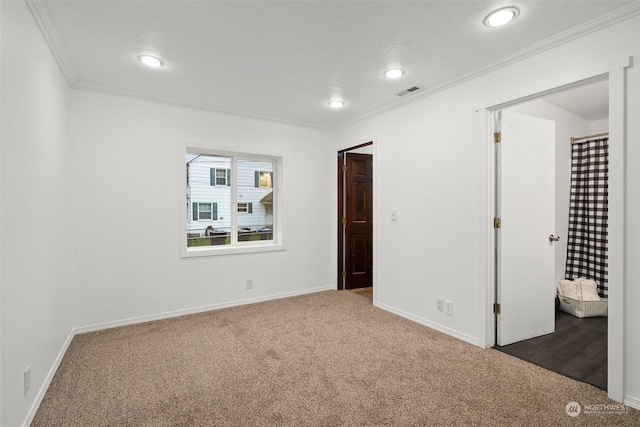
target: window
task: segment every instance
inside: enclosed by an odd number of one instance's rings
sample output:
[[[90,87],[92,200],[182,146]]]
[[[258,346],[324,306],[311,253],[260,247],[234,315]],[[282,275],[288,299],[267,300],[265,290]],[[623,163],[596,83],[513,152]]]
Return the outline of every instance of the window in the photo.
[[[253,203],[238,203],[237,205],[237,209],[238,213],[247,213],[252,214],[253,212]]]
[[[224,152],[202,149],[188,149],[186,156],[186,203],[191,206],[184,220],[186,241],[182,246],[182,256],[198,256],[224,253],[247,252],[284,249],[279,224],[278,178],[281,174],[282,158],[270,156]]]
[[[272,179],[273,173],[268,171],[255,171],[255,187],[262,188],[272,188]]]
[[[217,203],[200,203],[196,202],[192,204],[193,208],[193,221],[199,221],[214,220],[214,221],[218,219],[217,210]]]
[[[230,186],[230,169],[210,168],[210,186]]]

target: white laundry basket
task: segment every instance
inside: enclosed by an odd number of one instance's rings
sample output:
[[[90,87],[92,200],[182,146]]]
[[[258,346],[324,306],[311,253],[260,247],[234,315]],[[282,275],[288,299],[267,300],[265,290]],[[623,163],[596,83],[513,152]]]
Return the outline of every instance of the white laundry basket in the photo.
[[[580,318],[593,317],[608,316],[608,301],[606,298],[599,301],[580,301],[561,295],[560,285],[558,289],[559,308],[560,310]]]
[[[580,318],[591,317],[608,316],[608,300],[605,299],[600,301],[580,301],[559,295],[558,296],[560,302],[559,306],[560,310],[568,313]]]

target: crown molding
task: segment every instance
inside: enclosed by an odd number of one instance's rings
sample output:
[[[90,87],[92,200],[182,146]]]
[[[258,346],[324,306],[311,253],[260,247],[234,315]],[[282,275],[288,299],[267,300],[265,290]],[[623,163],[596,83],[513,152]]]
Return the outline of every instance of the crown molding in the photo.
[[[54,56],[69,86],[73,88],[76,81],[76,76],[73,67],[68,59],[63,45],[52,23],[45,5],[43,1],[39,0],[25,0],[25,1],[38,25]]]
[[[78,90],[97,93],[152,103],[208,112],[254,120],[258,120],[298,127],[324,131],[331,131],[335,129],[333,126],[325,126],[317,124],[285,119],[279,117],[256,114],[240,110],[235,110],[211,105],[195,103],[189,103],[179,100],[155,96],[146,96],[135,92],[123,90],[115,90],[109,87],[84,83],[77,83],[71,88]]]
[[[461,84],[531,57],[579,38],[640,15],[640,0],[626,6],[551,37],[534,44],[454,78],[443,82],[435,86],[427,88],[405,99],[399,100],[336,126],[335,130],[340,129],[377,116],[417,101]]]

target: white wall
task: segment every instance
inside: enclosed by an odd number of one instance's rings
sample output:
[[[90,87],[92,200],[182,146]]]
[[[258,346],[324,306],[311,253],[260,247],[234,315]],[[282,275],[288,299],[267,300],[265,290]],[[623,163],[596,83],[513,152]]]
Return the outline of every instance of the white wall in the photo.
[[[480,221],[485,218],[486,180],[484,138],[478,134],[486,119],[475,111],[483,101],[522,92],[524,87],[542,87],[547,81],[569,80],[600,64],[630,56],[640,59],[640,17],[635,17],[427,97],[419,99],[408,105],[338,130],[334,151],[375,136],[376,165],[375,246],[376,301],[378,305],[476,344],[487,319],[478,311],[479,297],[487,287],[483,263],[486,259],[486,248],[480,244],[486,225]],[[627,111],[626,261],[626,295],[625,318],[625,341],[625,401],[640,406],[640,312],[634,308],[640,304],[640,237],[638,222],[633,220],[640,209],[640,168],[632,166],[640,164],[640,134],[636,119],[640,113],[640,70],[636,66],[626,69]],[[436,310],[436,297],[454,301],[454,316],[448,316]],[[398,222],[390,222],[390,209],[398,209]]]
[[[111,325],[130,319],[148,318],[169,313],[230,304],[281,295],[292,294],[335,287],[333,260],[329,235],[333,235],[333,218],[327,214],[332,188],[318,177],[326,176],[331,161],[325,148],[333,142],[333,134],[329,132],[248,119],[82,91],[73,91],[74,185],[74,208],[76,215],[76,326],[92,328]],[[187,146],[261,153],[278,153],[284,157],[284,222],[286,251],[228,255],[184,259],[180,257],[179,214],[185,207],[185,190],[179,184],[184,173],[184,154]],[[254,278],[254,289],[246,290],[247,278]]]
[[[22,425],[31,407],[37,403],[51,369],[55,367],[60,351],[65,348],[73,326],[72,229],[69,189],[70,145],[69,119],[70,91],[25,2],[0,2],[2,38],[1,67],[2,156],[1,161],[1,229],[1,367],[2,387],[0,424],[7,427]],[[23,395],[23,370],[31,366],[31,390]]]
[[[511,107],[507,110],[521,114],[555,121],[556,148],[555,153],[555,188],[556,196],[555,219],[556,225],[554,233],[560,236],[560,241],[556,242],[555,247],[556,251],[555,256],[555,276],[556,282],[565,277],[566,254],[568,239],[568,223],[571,169],[571,145],[570,138],[588,135],[591,131],[591,121],[542,100],[539,99]]]
[[[609,121],[608,117],[603,119],[595,120],[591,122],[590,134],[604,133],[609,131]]]
[[[375,138],[374,177],[375,196],[374,219],[375,253],[374,266],[377,304],[383,307],[447,331],[470,342],[477,342],[476,322],[477,318],[477,200],[478,196],[476,133],[476,115],[472,107],[468,111],[459,108],[459,91],[455,88],[447,93],[441,93],[339,131],[336,150]],[[456,315],[452,317],[436,311],[436,297],[453,301]],[[398,219],[395,223],[389,219],[392,208],[397,210]],[[460,88],[462,94],[468,93],[465,88]]]
[[[589,65],[631,55],[640,59],[639,16],[387,113],[339,130],[334,148],[327,150],[335,135],[331,133],[73,90],[71,113],[68,108],[69,91],[24,2],[1,2],[2,49],[1,242],[0,266],[1,366],[1,425],[22,425],[74,327],[89,329],[179,312],[335,287],[336,150],[375,139],[375,267],[377,304],[476,344],[483,319],[478,311],[478,298],[483,282],[480,248],[484,199],[484,174],[478,130],[482,118],[474,111],[480,100],[515,91],[528,83],[573,75]],[[179,210],[185,208],[179,184],[185,145],[252,151],[272,150],[284,154],[286,251],[183,259],[179,257]],[[640,311],[640,263],[640,227],[634,218],[640,204],[640,143],[636,117],[640,116],[640,71],[635,67],[627,69],[627,183],[625,347],[626,399],[640,407]],[[435,311],[436,296],[454,301],[454,317]],[[27,396],[22,396],[22,371],[31,365],[32,387]],[[398,222],[390,222],[390,209],[398,209]],[[254,278],[254,290],[245,290],[246,278]],[[69,115],[74,120],[70,147],[69,137]],[[37,224],[36,229],[16,224]]]

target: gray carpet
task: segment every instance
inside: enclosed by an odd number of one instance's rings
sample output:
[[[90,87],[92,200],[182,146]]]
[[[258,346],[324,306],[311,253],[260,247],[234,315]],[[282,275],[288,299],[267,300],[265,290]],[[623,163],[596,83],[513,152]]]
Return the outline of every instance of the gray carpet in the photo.
[[[640,412],[632,409],[613,411],[611,407],[591,406],[613,404],[602,391],[493,350],[483,350],[377,308],[368,299],[354,293],[331,291],[78,335],[73,340],[33,421],[33,426],[365,426],[504,425],[539,426],[576,425],[640,425]],[[564,410],[571,400],[582,404],[582,413],[573,419]]]

